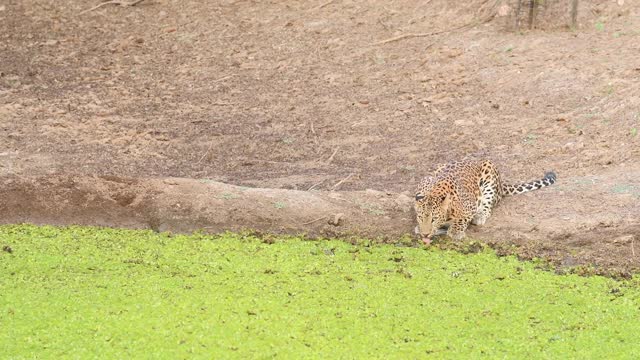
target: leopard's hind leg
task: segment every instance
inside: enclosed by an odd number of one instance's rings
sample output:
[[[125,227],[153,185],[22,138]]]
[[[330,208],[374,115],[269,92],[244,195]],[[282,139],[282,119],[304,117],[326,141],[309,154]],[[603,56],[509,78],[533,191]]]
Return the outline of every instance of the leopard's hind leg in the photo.
[[[484,225],[488,219],[491,215],[492,210],[496,202],[497,193],[495,187],[489,187],[489,186],[482,189],[481,196],[477,210],[473,217],[471,221],[473,225]]]
[[[477,225],[484,225],[490,216],[493,208],[500,199],[500,178],[496,168],[491,162],[487,161],[482,165],[480,180],[479,179],[480,196],[478,203],[477,209],[471,221],[472,224]]]

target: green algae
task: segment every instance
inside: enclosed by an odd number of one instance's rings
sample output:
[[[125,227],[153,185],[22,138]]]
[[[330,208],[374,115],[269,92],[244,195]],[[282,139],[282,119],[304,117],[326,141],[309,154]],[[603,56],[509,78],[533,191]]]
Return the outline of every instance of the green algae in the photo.
[[[369,244],[352,245],[338,240],[306,241],[294,238],[265,240],[231,233],[217,236],[159,234],[155,232],[83,227],[58,228],[17,225],[0,227],[0,271],[0,352],[3,358],[316,358],[525,358],[639,358],[640,350],[636,337],[640,330],[640,284],[637,277],[624,282],[602,277],[558,276],[511,257],[498,257],[487,248],[476,254],[461,254],[453,251]]]

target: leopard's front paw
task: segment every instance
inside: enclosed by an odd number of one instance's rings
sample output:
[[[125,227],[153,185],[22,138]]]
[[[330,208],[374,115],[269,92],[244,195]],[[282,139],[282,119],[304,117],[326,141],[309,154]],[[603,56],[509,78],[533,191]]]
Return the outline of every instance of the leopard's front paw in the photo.
[[[463,232],[462,232],[449,231],[448,236],[452,238],[454,240],[459,241],[457,240],[461,240],[465,237],[465,233]]]

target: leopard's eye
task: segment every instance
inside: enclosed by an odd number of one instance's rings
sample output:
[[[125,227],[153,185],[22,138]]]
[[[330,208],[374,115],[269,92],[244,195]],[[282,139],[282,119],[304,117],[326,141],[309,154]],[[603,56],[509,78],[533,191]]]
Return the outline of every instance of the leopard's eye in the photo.
[[[425,195],[420,194],[416,194],[415,198],[418,202],[419,201],[425,198]]]

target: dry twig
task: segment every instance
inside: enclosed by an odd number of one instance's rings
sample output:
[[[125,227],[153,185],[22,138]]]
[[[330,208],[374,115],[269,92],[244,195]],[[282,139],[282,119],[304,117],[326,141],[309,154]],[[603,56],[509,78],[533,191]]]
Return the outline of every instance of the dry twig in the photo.
[[[328,159],[326,162],[327,165],[331,163],[333,160],[335,156],[339,150],[341,148],[337,147],[332,154]]]
[[[196,163],[197,164],[201,163],[203,159],[204,159],[206,155],[208,155],[213,145],[213,143],[212,141],[210,145],[206,151]]]
[[[319,182],[315,184],[314,184],[307,189],[307,191],[310,191],[314,189],[318,186],[322,184],[326,180],[323,180]]]
[[[214,83],[216,83],[227,79],[238,75],[236,74],[229,74],[231,75],[227,75],[220,78],[212,81]]]
[[[78,15],[82,15],[88,12],[90,12],[106,5],[115,4],[113,5],[128,6],[134,6],[140,3],[145,0],[133,0],[129,2],[121,0],[110,0],[112,1],[107,1],[99,4],[89,9],[83,11],[78,14]]]
[[[310,221],[308,222],[303,223],[300,225],[306,225],[322,220],[327,218],[327,216],[324,216]]]
[[[349,180],[354,174],[352,173],[345,178],[341,180],[333,186],[332,191],[334,191],[343,183]]]
[[[431,36],[438,35],[463,29],[473,27],[485,23],[489,21],[495,17],[495,13],[493,13],[483,20],[470,23],[450,29],[428,33],[410,33],[401,35],[391,38],[374,43],[371,45],[381,45],[410,38],[423,37],[427,37]]]
[[[421,67],[425,65],[429,60],[432,60],[429,58],[427,58],[421,62],[419,66]],[[421,50],[424,51],[425,51],[433,46],[437,41],[428,45]]]
[[[331,4],[336,0],[330,0],[326,2],[319,5],[315,7],[310,9],[309,11],[313,11],[318,10]]]
[[[439,34],[443,32],[433,32],[431,33],[412,33],[400,35],[395,37],[391,38],[372,44],[373,45],[381,45],[401,40],[409,38],[422,37],[426,37]]]
[[[310,128],[311,132],[313,135],[313,140],[315,145],[317,146],[319,143],[318,137],[315,130],[313,122],[310,123]],[[316,147],[316,151],[317,153],[317,149]]]

